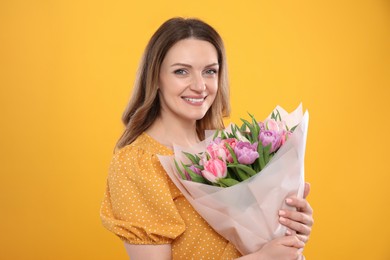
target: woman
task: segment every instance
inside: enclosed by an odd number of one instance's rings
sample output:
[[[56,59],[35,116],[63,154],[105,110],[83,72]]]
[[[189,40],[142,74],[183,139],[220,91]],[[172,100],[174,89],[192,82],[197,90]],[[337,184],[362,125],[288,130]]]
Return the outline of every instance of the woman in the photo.
[[[291,205],[300,211],[280,211],[280,222],[297,233],[272,240],[259,251],[249,255],[243,256],[227,241],[213,230],[197,213],[165,173],[156,155],[172,155],[172,145],[191,146],[204,139],[204,130],[224,128],[222,118],[230,114],[226,58],[222,40],[216,31],[206,23],[196,19],[173,18],[167,21],[155,32],[147,46],[140,66],[132,97],[123,115],[123,121],[126,128],[117,145],[110,168],[105,196],[101,210],[101,217],[104,226],[121,238],[131,259],[233,259],[241,257],[243,259],[299,259],[305,243],[310,233],[313,221],[311,208],[306,200],[293,197],[286,201]],[[309,192],[308,184],[304,194]]]

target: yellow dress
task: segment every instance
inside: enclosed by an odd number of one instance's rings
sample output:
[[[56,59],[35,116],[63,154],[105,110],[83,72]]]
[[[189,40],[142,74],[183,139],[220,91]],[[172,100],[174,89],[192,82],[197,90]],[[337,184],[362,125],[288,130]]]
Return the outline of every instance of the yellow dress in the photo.
[[[118,236],[124,241],[131,244],[172,244],[172,259],[234,259],[241,256],[234,246],[213,230],[207,223],[193,208],[173,183],[160,164],[157,154],[164,155],[172,155],[172,151],[159,143],[144,132],[131,144],[126,146],[114,154],[110,167],[107,182],[107,187],[100,212],[103,225]]]

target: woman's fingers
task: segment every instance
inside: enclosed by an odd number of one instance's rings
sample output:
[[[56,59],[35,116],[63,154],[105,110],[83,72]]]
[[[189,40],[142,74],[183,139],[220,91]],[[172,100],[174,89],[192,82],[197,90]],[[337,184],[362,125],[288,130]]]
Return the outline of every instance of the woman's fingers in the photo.
[[[296,236],[283,236],[285,237],[280,237],[278,243],[284,246],[297,248],[298,249],[303,248],[305,245],[306,244],[302,241]]]
[[[284,210],[279,210],[279,216],[285,218],[287,218],[293,221],[294,221],[310,226],[312,226],[314,221],[311,215],[296,211]]]
[[[310,205],[305,199],[301,199],[296,197],[290,197],[286,199],[286,203],[291,206],[294,207],[296,207],[298,211],[303,212],[308,214],[312,214],[313,212],[313,211]]]
[[[309,203],[305,199],[301,199],[296,197],[290,197],[286,199],[286,203],[291,206],[297,208],[297,211],[293,211],[285,209],[279,211],[279,222],[283,225],[292,230],[296,232],[296,236],[302,241],[306,243],[308,239],[311,232],[311,228],[314,222],[312,215],[313,211]],[[305,193],[308,193],[310,189],[309,185],[305,189]],[[291,234],[291,232],[287,232],[287,234]]]
[[[283,237],[279,237],[272,240],[264,245],[256,254],[256,259],[282,259],[295,260],[302,259],[301,256],[305,243],[300,240],[297,236],[285,236]]]
[[[309,195],[310,191],[310,187],[311,187],[310,183],[306,182],[305,183],[303,198],[305,198]]]
[[[291,234],[294,233],[289,231],[295,231],[296,235],[292,236],[304,243],[308,241],[311,232],[311,228],[314,223],[313,215],[313,210],[310,205],[305,199],[308,195],[310,191],[310,183],[305,183],[304,193],[303,196],[305,198],[290,197],[286,199],[286,203],[291,207],[295,207],[298,211],[294,211],[285,209],[279,211],[279,222],[288,228],[287,237],[292,237]]]
[[[303,235],[309,235],[311,232],[311,227],[305,224],[300,223],[287,218],[281,217],[280,216],[279,220],[281,224],[297,232],[298,234]]]
[[[309,240],[309,236],[307,235],[296,234],[297,238],[304,243],[307,243]]]

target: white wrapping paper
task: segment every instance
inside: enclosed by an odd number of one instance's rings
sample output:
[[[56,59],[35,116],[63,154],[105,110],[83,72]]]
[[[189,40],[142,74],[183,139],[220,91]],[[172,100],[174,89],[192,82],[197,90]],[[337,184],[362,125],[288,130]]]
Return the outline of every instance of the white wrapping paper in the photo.
[[[285,198],[291,195],[303,197],[304,183],[304,161],[309,115],[307,110],[303,116],[301,104],[295,111],[289,114],[282,108],[278,106],[274,108],[279,111],[282,118],[289,127],[299,124],[292,135],[280,149],[261,172],[243,182],[227,188],[223,188],[180,179],[175,170],[174,158],[179,161],[188,161],[181,151],[196,153],[205,151],[207,146],[212,140],[212,135],[196,146],[189,148],[174,147],[174,156],[159,156],[162,165],[171,179],[195,209],[209,224],[212,228],[236,246],[239,251],[244,255],[257,251],[267,242],[277,237],[283,236],[287,229],[278,222],[278,210],[289,207],[285,204]]]

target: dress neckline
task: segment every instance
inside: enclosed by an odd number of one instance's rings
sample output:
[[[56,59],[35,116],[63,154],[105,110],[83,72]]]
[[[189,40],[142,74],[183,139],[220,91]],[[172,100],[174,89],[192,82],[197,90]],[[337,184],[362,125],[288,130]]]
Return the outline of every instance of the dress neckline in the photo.
[[[166,151],[170,153],[171,154],[173,154],[174,150],[173,151],[173,146],[172,148],[162,144],[147,133],[145,132],[143,132],[142,135],[143,135],[153,143],[157,146],[164,149]]]

